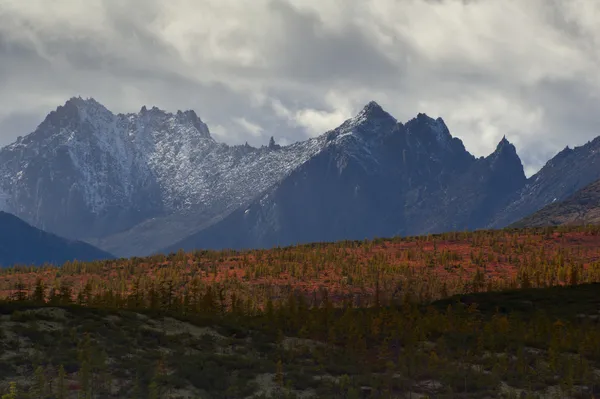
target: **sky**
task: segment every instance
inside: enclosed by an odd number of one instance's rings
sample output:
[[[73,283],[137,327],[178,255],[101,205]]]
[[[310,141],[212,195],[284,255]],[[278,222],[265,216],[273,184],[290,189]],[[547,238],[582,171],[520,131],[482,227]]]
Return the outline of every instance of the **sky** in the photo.
[[[0,0],[0,146],[32,132],[47,114],[73,96],[92,97],[114,112],[138,112],[143,105],[174,111],[192,109],[207,123],[215,140],[232,144],[267,145],[270,136],[283,145],[315,136],[336,127],[373,99],[402,123],[422,112],[445,120],[452,135],[462,139],[467,149],[477,157],[490,154],[504,135],[515,145],[529,176],[562,148],[582,145],[600,134],[600,0],[166,0]]]

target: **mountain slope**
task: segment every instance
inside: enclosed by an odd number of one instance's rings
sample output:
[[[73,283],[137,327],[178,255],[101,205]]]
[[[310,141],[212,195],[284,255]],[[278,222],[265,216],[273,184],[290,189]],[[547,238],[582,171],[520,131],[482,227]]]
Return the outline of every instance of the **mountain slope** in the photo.
[[[205,124],[191,111],[170,113],[154,108],[143,107],[138,114],[113,114],[93,99],[72,98],[47,117],[33,133],[0,150],[0,192],[4,192],[3,207],[36,226],[67,237],[98,241],[114,234],[127,231],[142,223],[172,215],[191,214],[195,216],[184,221],[190,226],[199,225],[235,208],[258,195],[320,150],[321,139],[313,139],[284,147],[273,145],[268,147],[230,146],[214,142]],[[190,233],[185,228],[161,234],[160,229],[154,229],[155,242],[164,244]],[[119,253],[127,250],[126,241],[112,240]],[[139,250],[147,253],[152,247],[147,245]]]
[[[526,185],[514,194],[509,205],[499,210],[494,217],[491,223],[486,226],[492,228],[501,228],[511,224],[555,202],[563,201],[578,190],[595,181],[600,179],[600,136],[584,145],[571,149],[567,147],[550,160],[546,164],[539,172],[529,178]]]
[[[578,191],[563,201],[553,203],[545,207],[531,215],[509,226],[515,228],[534,227],[564,225],[600,224],[600,179]]]
[[[452,137],[441,119],[433,119],[422,113],[405,124],[399,123],[372,101],[357,116],[347,121],[338,128],[325,134],[327,141],[325,148],[248,206],[240,208],[222,220],[164,250],[169,251],[198,248],[243,248],[280,246],[315,241],[329,241],[424,233],[435,231],[470,228],[490,218],[494,210],[505,204],[508,197],[525,183],[522,166],[513,146],[504,139],[496,151],[487,158],[476,159],[466,151],[461,141]]]
[[[0,211],[0,265],[5,267],[14,264],[39,265],[47,263],[61,264],[71,260],[87,261],[114,258],[111,254],[102,251],[84,242],[68,240],[40,230],[28,224],[14,215]]]
[[[444,121],[421,114],[404,124],[400,123],[372,101],[358,115],[321,136],[287,146],[279,146],[272,140],[261,148],[216,143],[203,121],[192,111],[169,113],[155,107],[130,114],[114,114],[93,99],[72,98],[47,116],[33,133],[0,150],[0,209],[7,210],[35,226],[65,237],[81,239],[121,256],[147,255],[161,249],[207,247],[211,248],[284,245],[299,242],[412,234],[423,234],[453,230],[505,227],[555,201],[560,201],[600,177],[600,138],[578,148],[563,150],[530,179],[525,178],[522,165],[513,145],[504,138],[489,157],[473,158],[458,138],[452,137]]]

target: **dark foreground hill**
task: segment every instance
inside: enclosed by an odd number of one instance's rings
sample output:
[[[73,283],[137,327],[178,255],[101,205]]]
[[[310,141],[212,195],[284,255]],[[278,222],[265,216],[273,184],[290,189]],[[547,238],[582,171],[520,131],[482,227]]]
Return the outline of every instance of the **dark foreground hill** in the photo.
[[[399,307],[351,309],[305,308],[298,302],[257,315],[244,315],[241,310],[221,316],[207,307],[185,314],[84,307],[55,301],[51,306],[22,301],[0,303],[0,344],[4,348],[0,360],[0,391],[8,392],[10,382],[16,385],[17,398],[395,398],[486,398],[533,397],[590,398],[600,393],[600,330],[598,326],[600,290],[598,284],[485,293],[455,297],[425,307],[407,303]]]
[[[600,224],[600,179],[578,191],[565,200],[560,202],[556,202],[543,208],[539,211],[513,224],[511,227],[521,228],[524,227],[535,227],[565,225],[577,225]]]
[[[38,229],[28,224],[14,215],[0,211],[0,265],[5,267],[13,264],[38,265],[46,263],[61,264],[67,261],[77,260],[82,261],[87,261],[114,258],[112,255],[83,242],[65,239],[55,235]]]

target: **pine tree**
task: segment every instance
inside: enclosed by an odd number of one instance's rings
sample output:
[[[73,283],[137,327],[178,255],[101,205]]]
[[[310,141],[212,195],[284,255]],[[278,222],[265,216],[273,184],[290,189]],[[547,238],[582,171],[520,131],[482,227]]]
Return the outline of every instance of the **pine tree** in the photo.
[[[67,399],[66,373],[64,367],[61,365],[59,368],[58,375],[58,379],[56,387],[57,387],[57,391],[56,393],[57,399]]]
[[[45,303],[45,288],[44,284],[40,278],[39,277],[36,281],[35,285],[34,290],[31,296],[31,300],[37,304],[41,304]]]
[[[82,399],[92,399],[92,367],[91,362],[92,358],[91,349],[91,342],[89,334],[86,332],[83,342],[80,343],[78,356],[80,365],[78,373],[79,382],[81,386],[81,390],[78,396]]]
[[[59,293],[59,300],[61,304],[69,304],[73,302],[72,295],[73,295],[73,291],[71,285],[65,281],[63,281],[60,286]]]
[[[38,398],[44,398],[46,391],[46,380],[43,366],[38,366],[35,370],[34,374],[34,378],[33,385],[31,390],[33,397]]]
[[[2,396],[2,399],[17,399],[18,392],[16,382],[10,382],[9,385],[9,393]]]
[[[136,377],[134,383],[132,392],[131,397],[131,399],[140,399],[142,398],[141,391],[139,375],[139,373],[136,373]]]
[[[157,378],[153,378],[150,383],[148,389],[148,398],[151,399],[159,399],[159,394],[158,383],[156,379]]]
[[[12,299],[16,301],[21,302],[25,301],[27,298],[27,290],[25,285],[21,279],[19,279],[16,284],[14,288],[15,292],[12,296]]]
[[[278,360],[276,367],[275,382],[279,388],[283,388],[284,384],[284,375],[282,361]]]

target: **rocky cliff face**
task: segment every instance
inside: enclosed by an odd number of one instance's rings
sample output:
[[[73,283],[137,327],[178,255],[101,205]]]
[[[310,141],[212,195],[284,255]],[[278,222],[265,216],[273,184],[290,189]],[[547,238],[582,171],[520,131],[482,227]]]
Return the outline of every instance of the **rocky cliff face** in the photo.
[[[227,145],[214,141],[207,127],[193,111],[169,113],[156,108],[142,108],[137,114],[114,114],[92,99],[73,98],[48,116],[33,133],[0,150],[0,205],[36,226],[67,237],[84,239],[120,256],[144,255],[160,250],[203,247],[265,247],[315,241],[413,234],[505,226],[555,200],[560,200],[599,177],[600,138],[578,148],[561,152],[537,174],[527,180],[514,146],[504,138],[489,157],[473,158],[459,138],[453,137],[442,119],[420,114],[403,125],[372,101],[359,114],[319,137],[282,147],[273,140],[261,148]]]
[[[371,102],[355,117],[325,135],[327,142],[324,149],[248,206],[239,209],[221,221],[164,250],[169,251],[202,247],[217,248],[243,248],[280,246],[315,241],[328,241],[423,233],[480,226],[490,219],[496,209],[506,203],[508,197],[523,186],[526,181],[521,163],[513,146],[505,140],[500,143],[496,151],[486,159],[476,159],[466,151],[461,141],[452,137],[443,121],[421,114],[405,124],[399,123],[376,104]]]
[[[143,107],[138,114],[115,115],[93,99],[73,98],[48,116],[33,133],[0,150],[0,189],[3,207],[36,226],[72,238],[97,239],[130,229],[150,220],[183,212],[192,212],[202,209],[203,219],[209,220],[225,210],[234,208],[262,192],[321,149],[318,139],[310,140],[282,148],[276,145],[271,147],[229,146],[215,142],[210,135],[207,127],[193,111],[170,113],[154,108]]]

